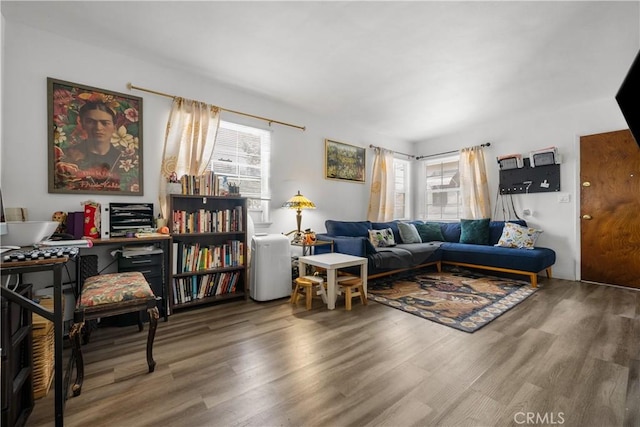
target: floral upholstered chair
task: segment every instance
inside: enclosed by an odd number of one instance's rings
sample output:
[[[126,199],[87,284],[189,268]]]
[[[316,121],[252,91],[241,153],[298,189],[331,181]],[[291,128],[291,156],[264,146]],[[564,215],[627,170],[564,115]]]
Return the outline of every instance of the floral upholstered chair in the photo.
[[[149,372],[153,372],[155,368],[152,352],[159,314],[156,304],[157,299],[150,287],[143,274],[139,272],[124,272],[90,276],[84,281],[74,312],[74,323],[70,330],[69,334],[76,363],[77,371],[76,380],[72,388],[74,397],[80,395],[84,376],[84,367],[81,346],[82,329],[86,322],[90,320],[145,310],[149,313],[149,329],[147,339],[146,355]],[[143,328],[141,320],[138,327],[140,332]]]

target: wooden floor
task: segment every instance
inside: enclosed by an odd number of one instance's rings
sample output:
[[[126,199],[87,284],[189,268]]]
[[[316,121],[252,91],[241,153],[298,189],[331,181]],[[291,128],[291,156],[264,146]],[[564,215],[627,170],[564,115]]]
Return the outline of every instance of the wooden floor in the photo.
[[[372,302],[366,307],[355,301],[352,312],[345,311],[342,302],[334,312],[323,309],[320,300],[314,301],[314,310],[305,311],[302,302],[295,308],[283,300],[264,303],[240,302],[180,312],[159,324],[154,353],[157,366],[154,373],[148,375],[145,359],[145,333],[139,334],[136,327],[99,329],[93,334],[91,343],[85,347],[86,376],[81,396],[67,400],[64,423],[69,426],[407,426],[511,426],[534,425],[593,426],[640,426],[640,292],[612,287],[544,278],[537,293],[476,333],[469,334]],[[37,402],[27,426],[53,426],[53,392]]]

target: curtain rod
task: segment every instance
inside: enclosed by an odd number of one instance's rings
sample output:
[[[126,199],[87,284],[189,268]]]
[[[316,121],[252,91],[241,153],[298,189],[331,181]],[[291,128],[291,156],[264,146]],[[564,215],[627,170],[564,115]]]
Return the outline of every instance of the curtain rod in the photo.
[[[307,126],[301,126],[279,121],[263,117],[242,112],[228,109],[222,107],[216,106],[219,110],[224,111],[235,114],[249,117],[265,121],[269,123],[269,127],[273,123],[300,129],[305,132]],[[129,82],[128,81],[127,86],[128,90],[133,90],[133,89],[158,95],[174,99],[179,97],[165,93],[136,86]]]
[[[420,160],[426,158],[434,157],[448,154],[457,153],[461,150],[453,150],[451,151],[443,152],[435,154],[421,156],[417,156],[415,160]],[[482,147],[488,147],[492,144],[489,142],[485,143],[479,145]]]
[[[406,156],[410,158],[414,158],[416,156],[400,152],[394,151],[395,150],[390,150],[370,144],[369,147],[369,148],[378,149],[385,149],[385,150],[394,152],[394,153]]]

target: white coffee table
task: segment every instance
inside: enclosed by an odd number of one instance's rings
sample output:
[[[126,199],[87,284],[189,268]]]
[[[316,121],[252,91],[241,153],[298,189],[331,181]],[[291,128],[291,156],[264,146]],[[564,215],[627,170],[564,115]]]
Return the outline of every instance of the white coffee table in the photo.
[[[337,296],[337,270],[341,268],[350,267],[360,265],[360,277],[362,281],[365,298],[367,293],[367,258],[360,257],[338,253],[326,253],[326,254],[303,256],[298,259],[299,263],[299,274],[303,276],[306,270],[306,265],[311,265],[322,268],[327,269],[327,303],[328,309],[335,309],[335,304]]]

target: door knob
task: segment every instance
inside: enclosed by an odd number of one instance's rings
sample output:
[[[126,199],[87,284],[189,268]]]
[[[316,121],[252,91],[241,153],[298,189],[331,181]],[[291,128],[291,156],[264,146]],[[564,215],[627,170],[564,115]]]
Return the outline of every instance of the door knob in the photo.
[[[582,183],[582,186],[585,187],[590,187],[591,185],[592,184],[588,181],[586,181]]]
[[[587,214],[586,214],[582,216],[582,219],[587,220],[591,220],[592,218],[592,216]]]

